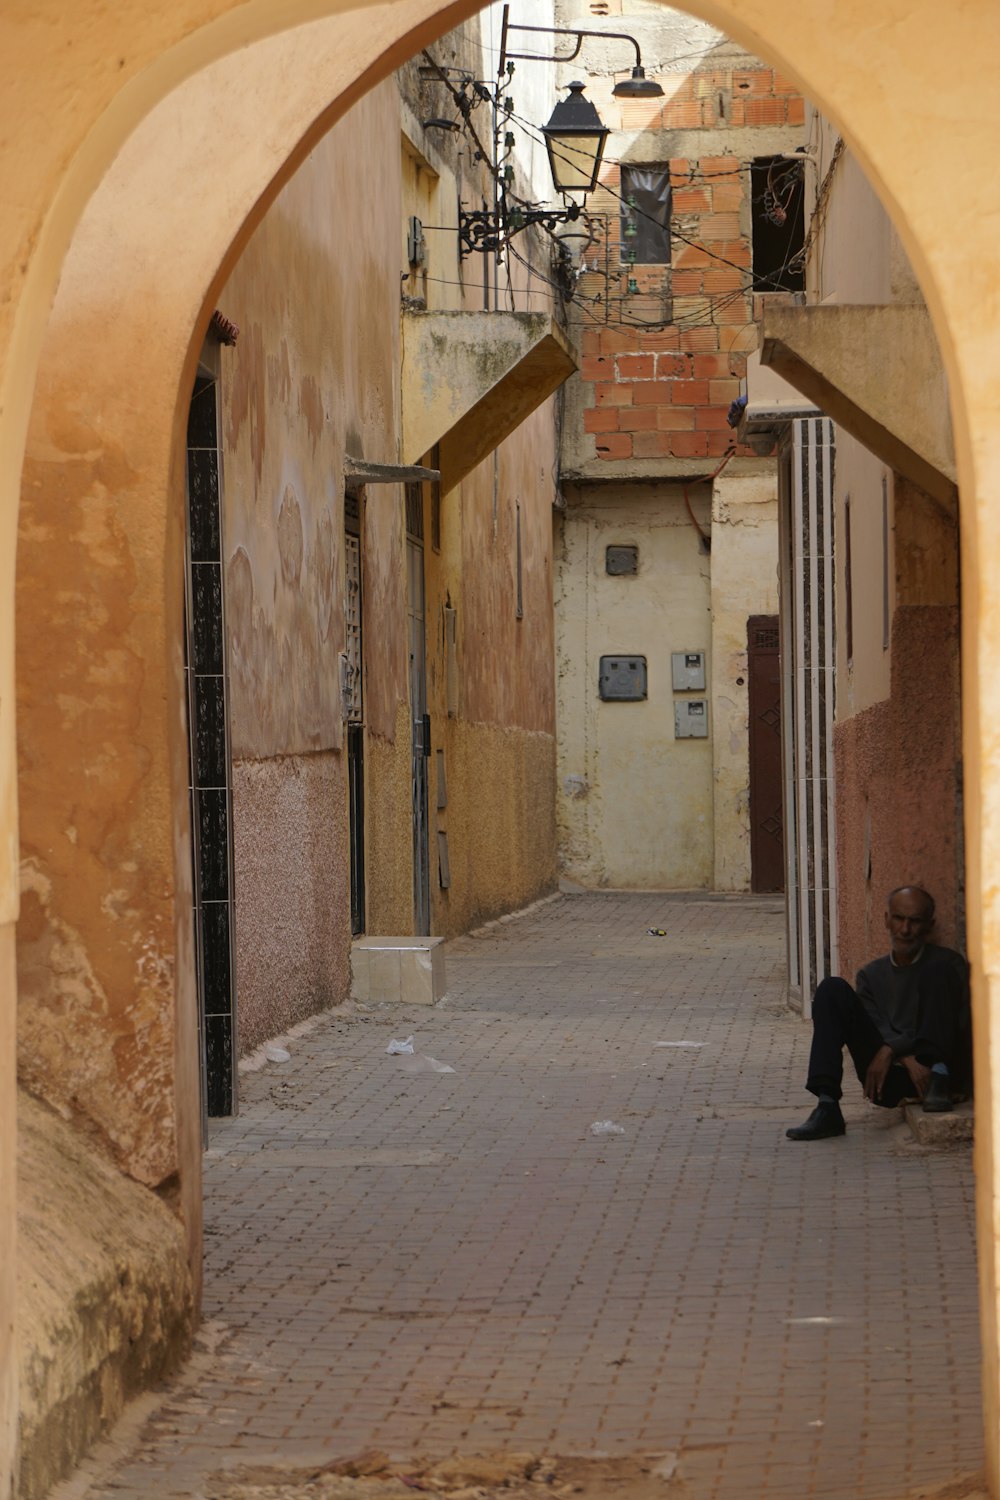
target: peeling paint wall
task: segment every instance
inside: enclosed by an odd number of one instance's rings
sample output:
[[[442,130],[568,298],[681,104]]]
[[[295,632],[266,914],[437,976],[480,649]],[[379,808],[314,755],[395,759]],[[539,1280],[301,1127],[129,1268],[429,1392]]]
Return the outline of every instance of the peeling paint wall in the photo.
[[[398,89],[392,79],[367,96],[322,140],[267,214],[218,299],[221,310],[241,329],[236,347],[222,350],[223,526],[233,779],[238,1029],[242,1052],[320,1008],[342,1002],[349,989],[348,835],[339,657],[344,645],[344,486],[345,456],[385,463],[397,462],[400,397],[397,242],[400,206]],[[402,539],[400,486],[372,487],[365,506],[367,715],[373,747],[394,738],[406,685],[400,565]],[[373,191],[372,152],[383,164]]]
[[[270,210],[220,295],[219,306],[241,329],[235,349],[222,351],[224,533],[233,755],[239,761],[339,749],[342,735],[338,652],[343,648],[343,478],[346,455],[384,463],[396,462],[399,424],[399,284],[395,250],[399,223],[398,92],[391,80],[369,95],[321,142]],[[370,612],[376,620],[398,616],[399,486],[373,489],[367,511]],[[371,682],[368,711],[374,733],[394,733],[396,700],[405,692],[405,662],[396,632],[373,630],[366,641]],[[371,155],[385,160],[373,192]]]
[[[339,656],[344,647],[344,459],[388,464],[420,456],[401,452],[401,379],[412,381],[430,409],[447,375],[449,350],[401,374],[400,291],[435,308],[482,309],[481,265],[460,265],[457,236],[428,229],[427,265],[407,268],[406,228],[413,213],[430,225],[447,224],[460,192],[470,198],[469,166],[453,143],[435,144],[417,125],[425,82],[411,68],[367,97],[320,143],[268,213],[219,298],[221,310],[242,330],[235,349],[222,351],[224,541],[234,777],[237,975],[241,1050],[316,1008],[343,1000],[349,987],[348,829]],[[436,807],[437,760],[432,758],[429,833],[433,931],[450,934],[547,891],[554,880],[554,820],[539,811],[551,794],[554,720],[551,513],[555,482],[554,407],[549,401],[441,501],[440,524],[432,527],[428,487],[424,530],[428,696],[433,746],[444,753],[448,806]],[[364,660],[366,932],[404,934],[413,931],[412,732],[409,698],[405,511],[402,485],[368,484],[361,495]],[[449,716],[444,608],[458,618],[452,670],[458,695]],[[519,269],[512,281],[519,311],[546,305]],[[504,349],[492,340],[488,314],[483,318],[481,359],[505,372]],[[448,837],[452,883],[439,883],[438,831]],[[494,862],[471,858],[496,829],[505,849]],[[516,617],[519,512],[522,618]],[[469,47],[473,27],[453,44]]]
[[[158,1195],[123,1177],[112,1164],[54,1113],[23,1092],[19,1094],[18,1345],[20,1388],[19,1500],[38,1500],[77,1463],[82,1448],[108,1432],[128,1402],[151,1384],[167,1379],[189,1352],[196,1319],[196,1305],[182,1225]]]

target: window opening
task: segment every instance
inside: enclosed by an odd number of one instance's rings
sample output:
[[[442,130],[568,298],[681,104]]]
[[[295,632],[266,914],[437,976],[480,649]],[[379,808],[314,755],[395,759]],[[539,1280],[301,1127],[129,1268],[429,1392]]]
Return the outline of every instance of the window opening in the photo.
[[[755,291],[799,291],[805,288],[802,252],[804,245],[804,176],[802,163],[782,156],[756,157],[751,168],[753,287]]]
[[[670,228],[671,194],[669,167],[660,165],[621,167],[621,258],[624,263],[669,265],[671,258]]]

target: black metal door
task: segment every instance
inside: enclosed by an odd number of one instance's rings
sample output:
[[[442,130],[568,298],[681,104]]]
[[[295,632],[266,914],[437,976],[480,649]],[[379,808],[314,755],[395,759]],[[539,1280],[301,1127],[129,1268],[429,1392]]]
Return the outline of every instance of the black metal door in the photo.
[[[751,857],[751,890],[757,893],[776,892],[784,890],[783,799],[781,743],[781,691],[778,617],[774,616],[753,616],[748,621],[749,734],[749,802]]]
[[[364,737],[363,714],[363,676],[361,498],[357,492],[348,492],[345,498],[345,646],[343,694],[347,731],[347,766],[349,801],[349,845],[351,930],[354,937],[364,934],[366,921]]]

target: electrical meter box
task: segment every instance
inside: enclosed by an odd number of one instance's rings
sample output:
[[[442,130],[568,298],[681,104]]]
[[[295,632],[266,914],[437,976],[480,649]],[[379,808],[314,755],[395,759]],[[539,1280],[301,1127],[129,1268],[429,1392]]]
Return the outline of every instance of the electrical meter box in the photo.
[[[705,658],[705,651],[683,651],[672,653],[672,685],[674,691],[695,691],[704,692],[706,687]]]
[[[708,738],[708,721],[707,704],[704,699],[686,699],[675,703],[675,738]]]
[[[647,699],[647,664],[645,656],[625,655],[607,656],[600,657],[599,674],[599,694],[601,699],[607,701],[641,701]]]

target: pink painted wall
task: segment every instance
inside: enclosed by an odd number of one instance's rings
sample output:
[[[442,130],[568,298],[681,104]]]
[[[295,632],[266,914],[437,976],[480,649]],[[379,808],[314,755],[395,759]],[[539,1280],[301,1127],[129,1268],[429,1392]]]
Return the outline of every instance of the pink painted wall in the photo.
[[[961,841],[959,623],[958,607],[941,605],[901,605],[895,610],[891,642],[892,664],[890,697],[837,724],[834,733],[837,798],[840,970],[849,979],[863,963],[887,950],[883,916],[887,891],[908,882],[930,889],[937,903],[937,941],[962,948],[964,939],[964,879]]]

